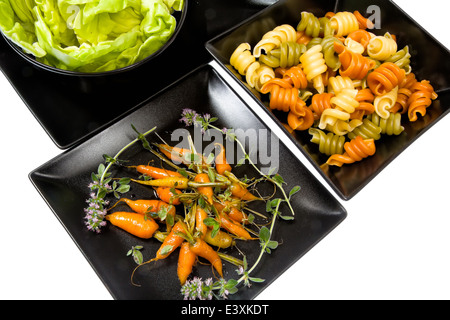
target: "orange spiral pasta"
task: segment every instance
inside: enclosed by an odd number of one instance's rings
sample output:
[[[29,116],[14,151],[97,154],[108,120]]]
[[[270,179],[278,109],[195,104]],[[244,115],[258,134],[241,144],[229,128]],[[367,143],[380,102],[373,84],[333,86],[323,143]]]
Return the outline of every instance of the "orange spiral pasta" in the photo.
[[[296,42],[300,44],[304,44],[307,45],[312,39],[312,37],[307,35],[306,35],[305,31],[297,31],[297,38]]]
[[[311,128],[314,122],[314,117],[312,112],[309,108],[305,107],[304,106],[301,110],[297,110],[296,113],[292,112],[293,111],[289,112],[287,119],[289,127],[295,130],[299,131],[303,131],[307,130]]]
[[[295,115],[303,117],[304,115],[304,109],[306,108],[306,104],[303,100],[299,98],[299,89],[293,87],[290,83],[285,80],[277,78],[274,78],[263,85],[261,89],[261,93],[265,94],[270,93],[270,100],[269,105],[270,109],[275,110],[286,112],[293,112]]]
[[[283,72],[283,80],[284,80],[291,84],[296,88],[301,89],[306,89],[308,85],[308,81],[306,75],[301,67],[302,66],[297,65],[297,66],[292,67]]]
[[[340,75],[344,77],[348,77],[352,79],[360,80],[364,79],[367,75],[369,71],[375,67],[375,61],[367,58],[360,54],[353,52],[349,50],[342,44],[336,41],[334,44],[335,51],[338,53],[341,64],[340,71]]]
[[[362,15],[359,11],[354,11],[354,14],[358,22],[360,30],[361,29],[373,29],[374,27],[374,26],[373,22],[363,16]]]
[[[373,104],[375,97],[369,88],[359,90],[355,98],[359,103],[359,105],[352,114],[351,113],[350,119],[355,119],[362,120],[364,116],[370,115],[371,114],[375,112],[375,107]]]
[[[408,117],[411,122],[417,121],[418,115],[425,116],[428,107],[432,104],[432,100],[436,99],[437,95],[434,91],[433,87],[430,85],[429,81],[424,80],[419,82],[413,86],[414,91],[408,100]]]
[[[400,88],[398,91],[397,100],[395,104],[390,110],[391,112],[396,113],[405,114],[408,110],[409,102],[408,104],[409,99],[412,94],[411,90],[407,88]]]
[[[351,33],[346,37],[349,39],[351,39],[359,43],[366,49],[371,39],[372,38],[370,33],[368,31],[360,29]]]
[[[405,78],[405,71],[393,63],[387,62],[382,64],[367,76],[367,83],[369,87],[375,95],[382,95],[393,90],[397,86],[403,82]]]
[[[362,160],[370,156],[374,155],[376,151],[375,140],[373,139],[368,139],[364,140],[361,136],[357,136],[357,137],[344,145],[345,152],[342,156],[337,154],[330,156],[327,162],[328,165],[336,166],[340,167],[346,164],[351,164]]]
[[[310,108],[313,113],[314,117],[315,120],[319,120],[324,110],[331,108],[331,100],[334,96],[334,94],[332,93],[323,93],[321,94],[317,94],[313,96],[311,103]]]

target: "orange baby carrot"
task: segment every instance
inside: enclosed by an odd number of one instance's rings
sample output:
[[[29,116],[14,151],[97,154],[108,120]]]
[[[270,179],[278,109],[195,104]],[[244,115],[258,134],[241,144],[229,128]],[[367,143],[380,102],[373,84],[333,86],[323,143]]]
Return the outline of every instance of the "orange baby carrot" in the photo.
[[[204,239],[204,238],[206,235],[208,229],[204,222],[204,221],[208,216],[207,212],[204,210],[199,206],[197,206],[195,216],[195,224],[197,231],[201,233],[199,237],[199,238]]]
[[[144,185],[155,187],[164,187],[182,189],[187,189],[189,180],[187,178],[181,177],[168,177],[159,179],[151,180],[137,180],[131,179],[131,181]]]
[[[215,202],[213,204],[216,209],[219,213],[223,212],[225,213],[233,220],[240,223],[248,223],[246,214],[237,208],[232,202],[228,201],[223,201],[223,203]]]
[[[197,189],[199,193],[205,196],[209,204],[213,204],[213,198],[214,192],[212,187],[198,187]],[[194,179],[195,182],[202,183],[209,183],[211,182],[209,178],[208,174],[204,173],[200,173],[199,175],[198,173]]]
[[[180,194],[182,193],[180,190],[172,188],[164,187],[157,187],[156,192],[158,196],[161,200],[165,202],[173,205],[177,205],[181,204],[181,203],[180,199],[176,197],[173,192],[174,190],[176,194]]]
[[[233,196],[234,196],[240,199],[241,200],[251,201],[254,200],[262,200],[251,193],[245,188],[240,185],[241,184],[236,183],[232,183],[229,188]]]
[[[220,150],[215,160],[215,167],[217,172],[222,175],[226,172],[231,172],[232,168],[231,168],[230,164],[228,164],[226,157],[225,149],[222,144],[218,143],[215,143],[215,146],[219,146]]]
[[[223,249],[228,248],[233,245],[234,245],[234,241],[230,234],[224,231],[220,230],[219,230],[214,234],[214,238],[212,235],[212,230],[208,228],[208,230],[204,239],[208,244],[218,247]]]
[[[179,173],[175,171],[171,171],[166,169],[156,167],[145,165],[140,165],[136,167],[136,170],[140,173],[145,174],[153,178],[154,179],[158,179],[170,177],[181,177],[183,176]]]
[[[125,202],[131,209],[137,213],[143,214],[150,213],[158,213],[162,208],[166,209],[168,214],[175,217],[176,211],[175,207],[161,200],[142,200],[144,199],[137,200],[133,200],[125,198],[120,198],[112,208],[121,202]]]
[[[195,243],[190,245],[190,250],[198,256],[207,259],[212,265],[214,267],[221,277],[223,277],[222,267],[222,262],[220,257],[216,251],[203,240],[199,239],[196,239]]]
[[[252,238],[248,231],[243,228],[243,226],[236,222],[235,222],[229,218],[226,214],[222,212],[222,213],[219,214],[219,222],[221,226],[229,232],[233,234],[237,237],[246,240],[253,240],[256,238]]]
[[[190,249],[190,245],[187,241],[183,242],[180,249],[177,268],[177,272],[179,280],[181,285],[184,285],[188,277],[192,272],[193,267],[197,259],[197,255]]]
[[[147,239],[151,238],[156,230],[160,227],[158,225],[152,218],[148,217],[146,218],[144,215],[132,212],[114,212],[114,213],[107,215],[106,218],[112,224],[140,238]]]
[[[178,221],[164,240],[157,253],[155,258],[150,261],[162,260],[166,258],[177,248],[184,242],[184,238],[178,235],[178,232],[182,233],[186,233],[186,227],[182,221]]]

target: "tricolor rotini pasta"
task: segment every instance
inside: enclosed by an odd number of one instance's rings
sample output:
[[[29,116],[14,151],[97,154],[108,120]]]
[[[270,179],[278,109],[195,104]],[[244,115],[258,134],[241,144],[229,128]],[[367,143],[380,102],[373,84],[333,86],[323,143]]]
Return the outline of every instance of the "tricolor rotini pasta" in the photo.
[[[425,116],[429,107],[438,96],[428,80],[417,81],[411,62],[412,53],[407,45],[398,51],[397,37],[389,32],[379,35],[373,33],[373,23],[357,11],[351,12],[329,12],[321,17],[305,11],[300,14],[297,26],[283,24],[262,35],[261,39],[253,48],[247,43],[239,44],[230,59],[230,65],[245,81],[246,86],[264,102],[266,106],[278,116],[280,112],[285,114],[283,124],[289,132],[306,131],[311,135],[311,142],[318,152],[329,157],[325,165],[338,167],[360,161],[373,155],[376,151],[375,143],[382,143],[384,135],[395,135],[408,134],[403,125],[405,121],[414,122]]]

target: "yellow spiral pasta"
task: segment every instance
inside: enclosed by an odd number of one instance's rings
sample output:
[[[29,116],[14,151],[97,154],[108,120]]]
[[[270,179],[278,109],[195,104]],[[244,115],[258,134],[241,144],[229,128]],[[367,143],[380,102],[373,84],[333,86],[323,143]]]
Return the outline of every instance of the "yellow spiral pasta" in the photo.
[[[337,76],[335,77],[330,77],[328,81],[328,92],[336,94],[340,93],[343,89],[351,89],[351,90],[355,89],[354,81],[348,77]]]
[[[337,135],[343,136],[347,135],[355,130],[362,124],[362,120],[354,119],[349,121],[345,121],[341,120],[338,119],[334,124],[330,125],[328,125],[326,129],[331,132]]]
[[[373,104],[375,108],[375,111],[381,118],[386,119],[390,116],[390,109],[392,109],[396,103],[397,102],[398,94],[398,86],[394,88],[394,89],[387,93],[383,95],[375,96],[375,98]]]
[[[320,93],[324,93],[325,89],[322,76],[321,75],[326,72],[328,68],[323,57],[321,45],[316,45],[311,48],[304,53],[300,58],[301,63],[304,71],[307,76],[308,81],[312,81],[315,89]]]
[[[384,61],[392,57],[397,51],[397,43],[388,32],[383,36],[377,36],[372,38],[369,43],[367,47],[367,54],[372,58],[377,60]]]
[[[344,89],[337,93],[335,97],[331,98],[330,102],[332,107],[333,108],[346,112],[349,114],[353,113],[359,105],[359,101],[355,99],[358,93],[358,90],[354,90],[345,88],[346,89]]]
[[[342,154],[344,151],[344,145],[346,140],[344,136],[336,135],[332,133],[326,133],[320,129],[314,128],[309,128],[309,134],[312,135],[311,142],[319,145],[319,149],[320,153],[330,156],[334,154]]]
[[[289,41],[296,42],[297,38],[297,34],[295,29],[290,25],[284,24],[277,27],[263,35],[262,39],[258,42],[256,46],[254,47],[253,52],[254,57],[259,58],[263,50],[267,54],[272,50],[279,47],[281,43]]]
[[[335,36],[338,37],[346,36],[355,31],[359,30],[359,25],[358,21],[356,17],[353,13],[349,12],[337,12],[330,20],[331,26],[335,31]]]
[[[251,48],[250,44],[246,43],[242,43],[237,47],[233,53],[230,58],[230,63],[241,75],[245,76],[249,67],[256,62],[256,58],[251,54]]]
[[[345,46],[351,51],[358,54],[363,54],[365,51],[365,47],[360,43],[350,38],[346,38],[344,42]]]
[[[263,85],[273,78],[275,78],[275,74],[274,70],[270,67],[266,65],[261,63],[259,67],[253,72],[248,71],[246,78],[252,77],[250,83],[247,79],[247,83],[252,87],[253,87],[258,91],[260,92]],[[253,86],[252,86],[249,84],[253,84]]]

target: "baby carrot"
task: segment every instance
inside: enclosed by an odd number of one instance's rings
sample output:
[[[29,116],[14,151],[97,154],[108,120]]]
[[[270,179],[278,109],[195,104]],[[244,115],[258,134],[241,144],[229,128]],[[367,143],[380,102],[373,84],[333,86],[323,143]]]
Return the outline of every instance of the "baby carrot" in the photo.
[[[137,180],[131,179],[131,181],[141,184],[154,187],[164,187],[182,189],[187,189],[189,180],[187,178],[181,177],[168,177],[159,179],[151,180]]]
[[[261,198],[257,197],[254,195],[248,190],[237,183],[232,183],[229,187],[232,194],[234,196],[240,199],[241,200],[251,201],[256,200],[261,200]]]
[[[177,248],[184,242],[184,238],[178,235],[178,232],[182,233],[186,233],[186,227],[182,221],[178,221],[164,240],[157,253],[155,258],[150,261],[162,260],[166,258]]]
[[[191,251],[189,242],[184,241],[180,248],[180,249],[177,268],[177,272],[179,280],[181,285],[184,285],[188,277],[191,273],[194,265],[197,259],[197,255]]]
[[[146,200],[142,199],[138,200],[133,200],[126,198],[120,198],[112,208],[116,206],[119,202],[125,202],[131,209],[137,213],[143,214],[150,213],[158,213],[162,208],[166,209],[168,214],[175,217],[176,211],[175,207],[161,200]]]
[[[193,154],[191,150],[182,148],[174,147],[164,144],[157,144],[157,146],[162,153],[168,158],[177,163],[182,163],[188,165],[192,163],[196,163],[200,164],[204,166],[206,165],[206,159],[202,155],[198,154],[194,154],[194,159],[191,159]]]
[[[226,214],[222,212],[222,213],[219,214],[219,222],[221,226],[229,232],[233,234],[237,237],[246,240],[254,240],[257,238],[252,238],[248,231],[243,228],[243,226],[236,222],[235,222],[229,218]]]
[[[173,227],[169,233],[164,239],[163,242],[157,252],[155,258],[149,260],[138,265],[133,271],[131,275],[131,282],[136,285],[133,281],[134,274],[138,268],[146,264],[159,260],[165,259],[173,252],[184,242],[184,238],[177,233],[184,233],[186,229],[185,225],[180,219]]]
[[[221,277],[223,277],[222,267],[222,262],[220,257],[216,251],[203,240],[199,239],[196,239],[195,243],[190,245],[190,250],[198,256],[207,259],[212,265],[214,267]]]
[[[205,224],[204,221],[208,216],[207,212],[204,210],[199,206],[198,205],[196,209],[195,220],[195,225],[198,232],[200,232],[200,234],[199,238],[203,239],[206,235],[208,228]]]
[[[219,143],[215,143],[215,146],[219,146],[220,150],[215,160],[215,166],[216,170],[219,174],[223,175],[227,172],[231,172],[232,168],[231,167],[228,163],[226,159],[226,156],[225,149],[222,144]]]
[[[248,223],[247,216],[244,212],[238,209],[235,204],[234,204],[229,201],[224,201],[224,205],[225,205],[224,209],[223,209],[226,214],[233,220],[240,223]]]
[[[154,179],[158,179],[170,177],[181,177],[183,176],[179,173],[175,171],[171,171],[166,169],[156,167],[145,165],[140,165],[136,167],[136,170],[140,173],[145,174],[153,178]]]
[[[112,224],[140,238],[147,239],[151,238],[156,230],[160,227],[158,225],[152,218],[148,217],[146,218],[144,215],[136,213],[130,212],[114,212],[114,213],[107,215],[106,218]]]
[[[214,191],[212,187],[198,187],[197,189],[199,193],[205,196],[209,204],[213,204],[213,199]],[[198,173],[194,179],[195,182],[202,183],[209,183],[211,182],[209,178],[208,174],[204,173],[200,173],[199,175]]]
[[[208,229],[205,236],[204,240],[209,244],[217,247],[223,249],[228,248],[234,244],[234,242],[232,238],[228,233],[221,230],[218,230],[216,234],[212,238],[212,230]]]
[[[157,187],[156,192],[158,196],[161,200],[165,202],[173,205],[177,205],[181,204],[181,202],[179,198],[173,193],[174,190],[176,194],[180,194],[182,193],[180,190],[172,188],[164,187]]]

